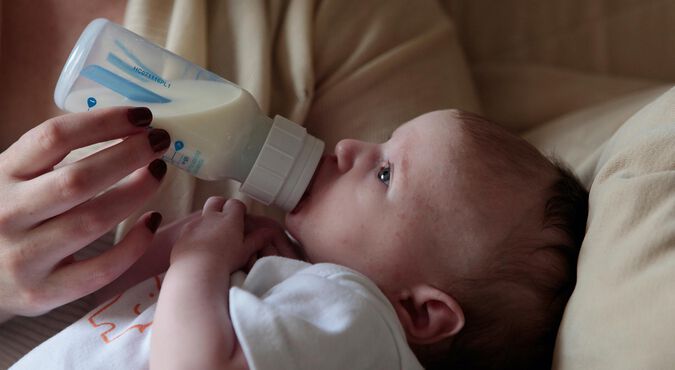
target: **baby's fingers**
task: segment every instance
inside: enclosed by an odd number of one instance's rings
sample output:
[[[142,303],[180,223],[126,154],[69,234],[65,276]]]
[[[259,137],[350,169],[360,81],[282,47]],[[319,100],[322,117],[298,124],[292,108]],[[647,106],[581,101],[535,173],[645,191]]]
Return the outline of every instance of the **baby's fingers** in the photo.
[[[296,251],[286,246],[279,237],[278,230],[271,228],[260,228],[247,234],[245,242],[245,247],[251,254],[243,268],[247,273],[251,269],[258,259],[269,256],[280,256],[295,259],[302,259]]]
[[[243,235],[244,229],[244,222],[246,211],[246,206],[240,201],[236,199],[228,199],[222,207],[222,211],[225,217],[228,224],[232,227],[237,230],[241,230]]]
[[[205,215],[210,212],[221,212],[226,201],[227,200],[223,197],[219,196],[210,196],[206,201],[203,207],[202,214],[203,215]]]
[[[271,246],[275,236],[274,237],[275,232],[273,229],[263,228],[254,231],[246,235],[244,243],[245,249],[251,253],[251,254],[255,254],[260,251]]]
[[[299,245],[298,245],[289,238],[284,229],[277,221],[263,216],[247,215],[246,222],[246,233],[252,233],[260,229],[268,229],[272,232],[269,241],[270,246],[274,248],[274,253],[266,253],[269,249],[263,250],[261,256],[272,255],[277,255],[295,259],[306,260],[304,253]]]

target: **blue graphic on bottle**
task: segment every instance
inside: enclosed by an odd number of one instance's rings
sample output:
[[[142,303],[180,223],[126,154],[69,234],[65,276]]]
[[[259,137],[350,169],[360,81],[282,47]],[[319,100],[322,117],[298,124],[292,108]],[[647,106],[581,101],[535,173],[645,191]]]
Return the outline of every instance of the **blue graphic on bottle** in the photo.
[[[88,110],[90,110],[97,104],[97,100],[93,97],[89,97],[87,100]]]
[[[187,171],[193,175],[197,175],[204,161],[201,151],[188,145],[182,140],[176,140],[173,144],[170,150],[165,153],[163,157],[164,160],[178,167]]]

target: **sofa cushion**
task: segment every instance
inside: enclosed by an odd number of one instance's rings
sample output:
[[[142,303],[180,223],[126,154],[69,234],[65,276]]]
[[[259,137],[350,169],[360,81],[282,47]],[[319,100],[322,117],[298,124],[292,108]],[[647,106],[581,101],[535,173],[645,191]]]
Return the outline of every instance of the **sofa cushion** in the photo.
[[[671,89],[647,104],[623,123],[621,117],[659,90],[652,91],[623,101],[623,114],[612,110],[611,104],[603,109],[587,110],[548,125],[549,130],[558,125],[557,131],[562,132],[562,126],[568,126],[569,132],[560,136],[543,134],[544,127],[526,136],[544,151],[556,145],[586,151],[586,158],[570,149],[565,156],[574,159],[576,168],[586,172],[586,183],[590,186],[589,211],[586,236],[579,255],[577,285],[566,309],[558,336],[553,368],[558,370],[587,369],[671,369],[675,361],[672,341],[675,331],[675,290],[671,286],[675,276],[675,89]],[[602,131],[612,136],[605,142],[600,136],[584,144],[583,134]]]

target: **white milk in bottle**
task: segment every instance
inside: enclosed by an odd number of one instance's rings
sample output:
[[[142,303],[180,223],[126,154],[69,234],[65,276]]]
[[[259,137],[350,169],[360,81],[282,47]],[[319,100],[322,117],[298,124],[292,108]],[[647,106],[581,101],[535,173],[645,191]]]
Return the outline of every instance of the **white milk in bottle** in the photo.
[[[54,99],[59,108],[72,112],[83,112],[104,107],[121,106],[147,106],[153,113],[152,127],[165,129],[170,134],[172,142],[163,159],[199,178],[206,180],[234,179],[242,183],[241,191],[265,204],[272,204],[290,212],[295,207],[308,185],[321,157],[324,145],[322,141],[308,134],[304,128],[280,116],[271,119],[261,112],[255,99],[244,89],[180,57],[105,19],[98,19],[91,22],[83,32],[68,58],[55,88]]]
[[[200,178],[207,180],[216,180],[228,178],[244,181],[264,142],[272,122],[269,118],[261,114],[254,100],[248,92],[233,85],[201,80],[172,81],[171,90],[163,95],[171,100],[171,104],[155,103],[144,104],[153,112],[152,127],[165,129],[171,134],[172,144],[163,157],[164,160],[181,168]],[[77,90],[68,95],[65,102],[65,110],[76,112],[89,110],[88,105],[95,99],[95,108],[130,105],[138,105],[108,88],[94,88]]]

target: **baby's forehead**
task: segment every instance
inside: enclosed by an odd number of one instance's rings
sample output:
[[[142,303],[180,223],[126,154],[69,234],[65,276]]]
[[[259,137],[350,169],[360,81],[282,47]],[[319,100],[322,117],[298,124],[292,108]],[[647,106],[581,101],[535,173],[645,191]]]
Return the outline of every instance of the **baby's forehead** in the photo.
[[[419,116],[401,126],[395,131],[394,135],[411,136],[415,137],[418,145],[433,145],[438,150],[440,146],[456,149],[461,153],[471,149],[475,150],[488,149],[498,146],[505,148],[523,144],[518,140],[514,140],[515,136],[499,126],[473,113],[453,109],[430,112]]]
[[[505,197],[514,192],[526,193],[528,188],[537,187],[545,182],[550,162],[533,147],[525,141],[493,123],[475,114],[454,110],[430,112],[400,127],[400,133],[414,143],[409,145],[411,174],[416,178],[416,192],[426,194],[428,198],[445,198],[444,194],[453,197],[462,196],[471,198],[499,194]]]
[[[534,175],[538,172],[546,172],[550,167],[550,161],[545,157],[533,146],[522,138],[491,121],[474,113],[456,110],[449,110],[443,116],[446,120],[437,124],[446,124],[450,132],[450,137],[445,139],[457,143],[459,151],[467,154],[480,163],[484,163],[505,176],[510,175],[526,178]]]
[[[460,176],[468,181],[480,179],[488,184],[506,180],[522,185],[546,180],[550,176],[551,163],[538,150],[521,138],[509,132],[500,126],[472,113],[455,110],[447,110],[428,113],[418,117],[399,127],[391,137],[412,169],[406,172],[426,180],[430,173],[436,177],[427,180],[436,180],[440,176],[442,181],[454,181],[456,177]],[[475,183],[476,187],[480,188],[481,183]]]
[[[415,166],[420,166],[422,161],[427,165],[433,165],[436,171],[441,171],[445,168],[457,169],[457,167],[468,166],[474,168],[482,162],[494,160],[490,157],[495,146],[500,146],[504,151],[514,143],[510,140],[502,140],[503,132],[486,122],[472,122],[453,110],[432,112],[418,117],[399,127],[392,135],[392,139],[398,140],[402,150],[414,158]]]
[[[450,115],[444,111],[438,111],[425,114],[414,119],[402,125],[393,132],[392,138],[396,143],[400,150],[415,157],[419,160],[427,160],[434,159],[437,165],[441,164],[440,161],[447,158],[454,151],[460,148],[465,135],[465,131],[460,123]]]

